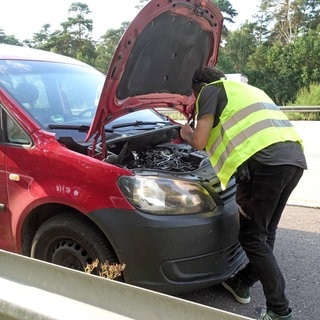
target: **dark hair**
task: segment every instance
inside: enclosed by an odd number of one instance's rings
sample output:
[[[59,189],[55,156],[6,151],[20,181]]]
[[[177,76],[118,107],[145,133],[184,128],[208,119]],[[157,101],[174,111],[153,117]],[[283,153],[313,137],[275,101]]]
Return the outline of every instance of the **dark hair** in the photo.
[[[195,72],[193,79],[193,86],[200,83],[209,83],[223,79],[226,79],[226,77],[224,73],[220,70],[214,67],[202,67],[198,69]]]

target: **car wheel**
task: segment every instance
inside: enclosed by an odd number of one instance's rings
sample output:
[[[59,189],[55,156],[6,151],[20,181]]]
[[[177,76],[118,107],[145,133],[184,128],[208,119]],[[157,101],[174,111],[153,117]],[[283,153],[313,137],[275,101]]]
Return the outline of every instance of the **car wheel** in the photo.
[[[31,257],[81,271],[84,271],[85,267],[97,258],[101,264],[107,261],[110,263],[117,263],[117,259],[111,246],[100,231],[94,226],[87,221],[84,217],[70,213],[64,213],[50,218],[43,223],[37,231],[32,242]]]

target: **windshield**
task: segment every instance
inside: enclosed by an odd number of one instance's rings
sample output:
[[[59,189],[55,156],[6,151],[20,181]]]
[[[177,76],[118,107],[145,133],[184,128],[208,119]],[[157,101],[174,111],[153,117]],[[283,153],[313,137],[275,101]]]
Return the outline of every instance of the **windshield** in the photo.
[[[52,62],[12,60],[0,60],[0,86],[6,89],[35,120],[44,129],[55,133],[57,140],[61,137],[71,137],[76,141],[80,143],[84,142],[88,131],[95,115],[105,79],[103,74],[88,66]],[[135,134],[144,130],[151,130],[170,124],[167,118],[159,113],[152,110],[147,109],[126,114],[109,122],[105,128],[108,135],[119,137],[122,133]]]
[[[53,124],[78,125],[90,125],[94,117],[105,78],[103,74],[88,66],[66,64],[62,63],[35,61],[9,60],[0,60],[0,85],[8,91],[43,128],[48,129],[48,125]]]

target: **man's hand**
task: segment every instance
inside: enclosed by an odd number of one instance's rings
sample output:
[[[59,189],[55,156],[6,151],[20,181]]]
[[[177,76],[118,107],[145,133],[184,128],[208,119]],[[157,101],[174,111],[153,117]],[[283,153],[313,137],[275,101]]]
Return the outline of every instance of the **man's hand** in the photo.
[[[183,140],[184,140],[189,143],[188,141],[191,141],[192,139],[193,131],[190,125],[188,124],[186,124],[181,127],[180,134]]]
[[[181,127],[180,134],[182,138],[183,139],[189,144],[198,150],[203,150],[207,144],[210,132],[212,128],[214,119],[212,115],[208,114],[207,114],[202,117],[198,119],[196,127],[193,131],[190,125],[186,124]]]

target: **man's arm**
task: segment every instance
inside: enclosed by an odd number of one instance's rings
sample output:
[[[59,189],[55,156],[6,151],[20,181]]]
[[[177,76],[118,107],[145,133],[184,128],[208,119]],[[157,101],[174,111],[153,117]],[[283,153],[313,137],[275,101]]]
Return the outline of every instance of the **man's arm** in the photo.
[[[212,128],[214,120],[214,118],[212,114],[206,114],[201,117],[201,118],[197,120],[197,124],[195,129],[193,131],[189,124],[186,124],[181,127],[180,134],[182,138],[183,139],[189,144],[198,150],[203,150],[207,144],[209,137],[210,132]]]

